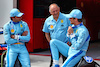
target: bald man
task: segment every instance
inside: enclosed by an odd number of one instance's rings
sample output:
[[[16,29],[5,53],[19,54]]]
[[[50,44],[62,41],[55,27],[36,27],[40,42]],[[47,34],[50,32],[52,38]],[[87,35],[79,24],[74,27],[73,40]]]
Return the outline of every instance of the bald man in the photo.
[[[60,12],[60,7],[56,4],[54,3],[50,5],[49,8],[49,13],[52,15],[50,16],[46,19],[44,24],[43,29],[42,31],[45,32],[45,36],[48,42],[50,43],[50,40],[55,39],[59,40],[65,43],[69,42],[68,41],[67,36],[66,37],[67,30],[70,25],[70,21],[69,20],[64,14]],[[52,66],[52,61],[53,63],[56,61],[53,62],[52,57],[51,55],[51,62],[50,67]],[[62,55],[63,59],[63,63],[66,58],[66,57],[63,56]]]

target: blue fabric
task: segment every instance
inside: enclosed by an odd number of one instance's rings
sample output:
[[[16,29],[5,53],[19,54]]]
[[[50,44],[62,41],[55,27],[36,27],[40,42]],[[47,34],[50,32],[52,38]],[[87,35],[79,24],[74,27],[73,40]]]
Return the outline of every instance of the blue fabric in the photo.
[[[7,47],[7,44],[0,44],[0,47]]]
[[[9,22],[4,25],[4,31],[3,35],[4,33],[4,38],[7,44],[11,44],[19,42],[23,42],[21,43],[28,42],[30,39],[30,33],[29,28],[26,22],[22,21],[21,20],[18,24],[14,24],[13,21],[10,21],[10,24]],[[19,35],[19,41],[15,40],[17,39],[13,39],[9,36],[12,35]],[[24,31],[28,31],[28,35],[26,36],[21,36]]]
[[[52,39],[50,42],[50,46],[53,59],[54,60],[59,61],[59,52],[65,56],[66,58],[67,56],[67,58],[63,65],[61,66],[64,67],[74,67],[74,65],[78,63],[81,58],[81,57],[86,55],[86,52],[88,48],[90,38],[89,33],[86,27],[82,24],[83,25],[79,25],[77,26],[73,29],[75,36],[76,37],[70,38],[69,38],[72,45],[70,47],[65,43],[56,39]]]
[[[59,16],[58,20],[56,22],[55,19],[54,20],[52,15],[46,19],[44,24],[43,29],[42,31],[46,33],[50,33],[51,40],[52,39],[57,39],[61,41],[66,42],[67,40],[66,34],[67,32],[68,26],[70,26],[71,25],[69,19],[67,18],[66,17],[64,14],[60,13]]]
[[[83,26],[83,22],[81,23],[80,24],[75,26],[73,25],[72,27],[73,29],[81,26],[82,24]]]
[[[29,57],[29,55],[25,45],[20,45],[20,44],[17,44],[17,45],[10,45],[10,46],[8,46],[9,48],[7,49],[7,64],[6,67],[13,67],[15,63],[16,59],[18,55],[18,58],[20,61],[23,67],[30,67],[30,58]],[[8,50],[9,49],[9,50]]]
[[[69,46],[65,43],[56,39],[52,39],[50,42],[50,46],[52,55],[54,60],[59,60],[59,52],[66,57],[68,57]]]
[[[3,34],[3,31],[0,31],[0,34]]]
[[[7,49],[8,47],[7,52],[7,57],[6,55],[7,59],[7,62],[6,67],[13,67],[15,63],[15,61],[18,55],[18,57],[23,67],[30,67],[30,60],[28,52],[25,45],[25,42],[28,42],[30,39],[30,33],[29,28],[26,22],[22,21],[19,22],[15,24],[15,23],[12,22],[14,21],[12,21],[8,22],[8,23],[4,25],[4,31],[3,35],[4,33],[4,38],[7,44]],[[19,40],[15,39],[12,39],[10,36],[12,35],[19,35]],[[26,36],[21,36],[24,31],[28,31],[28,35]],[[13,43],[18,43],[19,42],[24,44],[15,44]]]
[[[66,61],[66,63],[61,67],[66,67],[68,64],[69,63],[75,58],[79,55],[82,54],[83,51],[79,51],[79,52]],[[75,61],[76,61],[76,60],[75,59]]]
[[[71,47],[74,47],[74,49],[78,50],[79,49],[79,50],[84,50],[87,51],[88,48],[88,44],[90,39],[89,33],[87,29],[84,25],[81,25],[80,27],[79,25],[76,25],[79,26],[79,27],[77,27],[73,29],[74,30],[75,37],[74,38],[70,39],[71,42],[72,44]],[[89,39],[87,40],[87,38]],[[89,37],[88,37],[89,36]],[[86,40],[87,40],[87,41]],[[86,41],[86,42],[85,41]]]
[[[55,67],[61,67],[59,65],[55,65]]]
[[[18,24],[20,22],[13,22],[14,24]]]
[[[90,38],[90,36],[89,34],[85,42],[89,40],[88,39]]]

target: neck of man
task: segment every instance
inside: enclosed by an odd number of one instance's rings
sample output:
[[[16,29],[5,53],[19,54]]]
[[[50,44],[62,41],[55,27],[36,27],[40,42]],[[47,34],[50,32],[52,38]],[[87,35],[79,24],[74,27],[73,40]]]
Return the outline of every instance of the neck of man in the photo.
[[[56,23],[59,17],[59,13],[58,16],[53,16],[53,17],[56,21]]]
[[[78,22],[78,21],[74,24],[75,26],[80,24],[82,22]]]
[[[59,17],[57,17],[53,19],[55,19],[57,22],[58,18]]]
[[[12,21],[16,23],[20,21],[18,21],[13,19]]]

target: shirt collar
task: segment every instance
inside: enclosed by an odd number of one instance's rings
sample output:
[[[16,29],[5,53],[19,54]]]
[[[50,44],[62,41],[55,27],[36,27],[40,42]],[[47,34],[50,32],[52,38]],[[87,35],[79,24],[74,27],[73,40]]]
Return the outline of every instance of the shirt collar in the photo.
[[[58,19],[59,19],[63,18],[61,16],[61,12],[59,12],[59,16]],[[52,22],[54,19],[52,14],[51,17]]]
[[[14,24],[18,24],[20,22],[13,22],[12,20],[10,21]]]
[[[73,25],[72,28],[76,28],[82,26],[83,24],[83,22],[81,22],[81,23],[77,25]]]

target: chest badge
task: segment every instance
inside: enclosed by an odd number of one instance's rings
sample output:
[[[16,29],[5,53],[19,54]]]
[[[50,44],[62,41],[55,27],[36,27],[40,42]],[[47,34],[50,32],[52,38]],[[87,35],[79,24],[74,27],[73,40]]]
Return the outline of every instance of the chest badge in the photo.
[[[61,23],[63,23],[63,19],[62,18]]]
[[[11,33],[14,33],[14,29],[11,29]]]
[[[21,27],[23,27],[21,23],[20,26]]]
[[[51,30],[53,27],[53,25],[50,25]]]
[[[76,34],[78,30],[77,28],[76,32]]]

